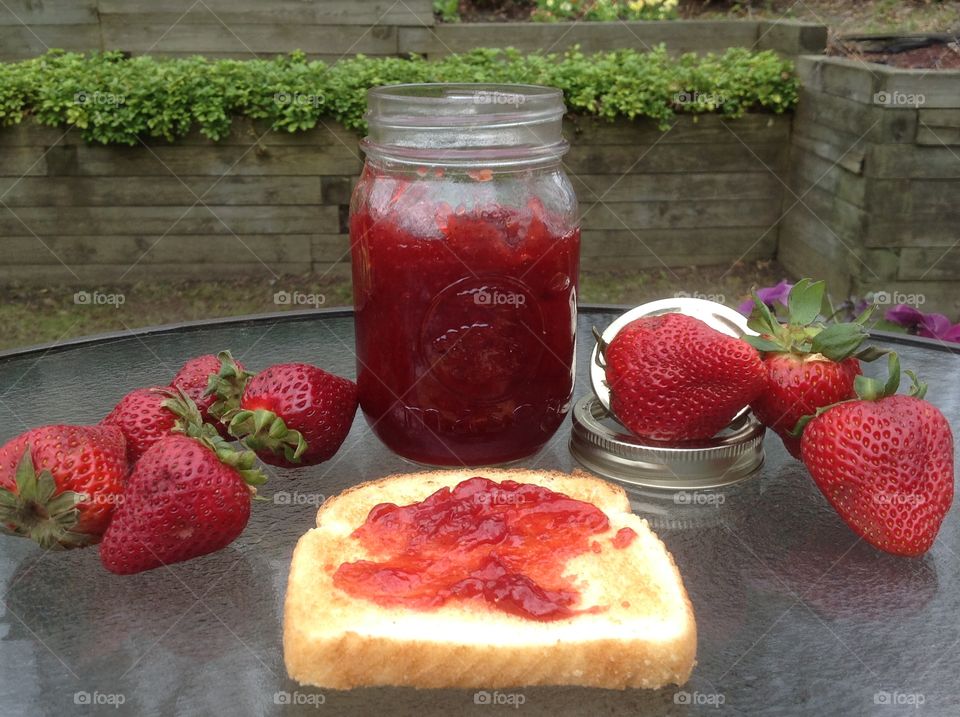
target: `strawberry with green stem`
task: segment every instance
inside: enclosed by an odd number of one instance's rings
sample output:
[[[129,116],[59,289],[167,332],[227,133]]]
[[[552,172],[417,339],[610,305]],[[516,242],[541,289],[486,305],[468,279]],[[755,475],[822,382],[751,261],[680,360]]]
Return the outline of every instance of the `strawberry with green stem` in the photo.
[[[747,325],[760,336],[745,336],[745,340],[761,352],[767,376],[766,389],[750,404],[759,420],[778,434],[791,455],[800,458],[800,440],[791,434],[797,423],[803,416],[815,413],[818,408],[854,397],[854,380],[861,374],[860,360],[872,361],[884,353],[876,348],[861,346],[869,336],[865,325],[873,310],[872,306],[853,322],[826,324],[820,321],[825,292],[825,283],[803,279],[794,286],[788,297],[787,322],[782,325],[768,306],[754,293],[755,306]]]
[[[218,434],[214,426],[194,421],[180,423],[177,432],[167,436],[147,450],[134,469],[127,483],[122,502],[104,535],[100,548],[101,561],[109,571],[119,574],[131,574],[190,559],[222,549],[238,537],[248,523],[255,487],[267,480],[262,472],[254,468],[255,456],[251,451],[237,451]],[[197,408],[182,391],[179,399],[197,413]]]
[[[6,533],[33,539],[44,548],[57,549],[81,547],[98,542],[106,529],[116,505],[121,501],[128,470],[124,437],[118,428],[111,426],[50,425],[32,429],[12,439],[0,448],[0,525]]]
[[[329,373],[317,367],[301,363],[277,364],[249,378],[230,368],[229,357],[222,355],[224,368],[210,388],[219,398],[210,411],[229,425],[229,431],[266,463],[284,467],[315,465],[332,457],[342,444],[350,430],[358,405],[357,386],[352,381]]]
[[[804,418],[798,423],[797,432],[802,434],[801,456],[817,486],[851,529],[875,547],[893,554],[908,556],[921,555],[930,548],[952,503],[954,492],[954,449],[952,432],[946,419],[936,407],[923,399],[927,387],[909,370],[912,385],[908,395],[896,394],[901,381],[899,358],[892,352],[888,360],[889,377],[886,382],[862,376],[855,378],[855,398],[819,409],[814,416]]]

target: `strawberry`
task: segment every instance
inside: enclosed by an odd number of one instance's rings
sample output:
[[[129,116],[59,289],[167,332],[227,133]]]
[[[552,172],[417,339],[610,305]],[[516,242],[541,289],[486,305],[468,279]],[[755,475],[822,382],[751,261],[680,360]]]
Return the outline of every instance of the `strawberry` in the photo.
[[[622,423],[637,435],[657,440],[676,441],[709,438],[727,426],[737,413],[757,397],[764,386],[766,374],[758,352],[746,342],[717,331],[698,319],[677,313],[640,318],[626,325],[607,346],[600,345],[611,396],[611,410]]]
[[[127,483],[124,498],[104,535],[100,548],[101,561],[109,571],[119,574],[131,574],[186,560],[220,550],[230,544],[244,529],[249,519],[253,486],[266,480],[262,474],[252,468],[255,457],[251,452],[236,452],[208,425],[187,424],[185,429],[189,435],[176,433],[166,436],[147,450],[135,467]]]
[[[123,433],[114,426],[85,426],[54,425],[31,429],[0,447],[0,523],[8,533],[31,538],[47,549],[81,547],[97,542],[105,530],[116,505],[121,500],[127,469]]]
[[[153,445],[171,432],[177,421],[177,415],[165,405],[169,397],[161,387],[135,389],[124,396],[106,417],[102,419],[101,425],[117,427],[123,434],[126,441],[128,462],[132,465]]]
[[[173,388],[181,390],[196,403],[203,421],[214,425],[222,437],[228,440],[232,439],[226,427],[210,411],[217,399],[213,388],[220,386],[222,381],[220,374],[225,367],[228,374],[236,377],[238,385],[242,386],[250,375],[239,361],[234,360],[228,351],[222,354],[230,359],[227,365],[218,355],[208,354],[189,359],[176,374],[169,385]]]
[[[329,373],[317,367],[301,363],[277,364],[246,380],[239,402],[229,394],[229,388],[221,386],[217,391],[223,406],[230,406],[222,415],[222,420],[229,420],[229,430],[266,463],[286,467],[313,465],[329,459],[341,446],[349,431],[358,406],[357,386],[352,381]],[[236,381],[226,378],[226,384],[236,386]]]
[[[873,310],[868,310],[852,323],[838,323],[827,325],[819,321],[826,284],[803,279],[792,288],[788,297],[788,318],[786,324],[781,324],[770,309],[754,294],[755,306],[748,325],[761,334],[757,337],[749,336],[744,339],[761,351],[767,374],[767,387],[750,406],[759,420],[777,433],[790,453],[795,457],[800,458],[800,439],[792,433],[802,417],[813,414],[820,408],[855,397],[854,380],[862,373],[859,359],[872,360],[884,353],[874,348],[860,349],[868,335],[864,325]]]
[[[801,450],[803,460],[818,487],[848,525],[873,546],[893,554],[909,556],[921,555],[930,548],[951,505],[954,493],[953,438],[949,424],[938,409],[923,399],[926,388],[911,374],[914,385],[909,395],[896,394],[900,381],[899,359],[891,353],[889,359],[890,377],[885,385],[862,376],[855,379],[858,398],[823,409],[808,422],[801,422],[802,437]]]

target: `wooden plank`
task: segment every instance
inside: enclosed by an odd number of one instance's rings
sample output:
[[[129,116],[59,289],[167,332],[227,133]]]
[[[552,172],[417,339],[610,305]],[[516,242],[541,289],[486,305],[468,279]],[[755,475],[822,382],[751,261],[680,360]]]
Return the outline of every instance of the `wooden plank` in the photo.
[[[866,207],[868,182],[861,176],[851,172],[842,166],[799,148],[795,148],[791,155],[791,177],[790,186],[795,193],[802,196],[811,187],[816,186],[846,202],[859,207]],[[784,196],[788,206],[796,199],[786,192]]]
[[[732,47],[751,47],[756,40],[757,23],[747,21],[713,21],[692,20],[679,22],[553,23],[480,23],[442,24],[432,28],[401,28],[399,34],[399,52],[440,56],[481,47],[512,47],[522,51],[561,52],[577,44],[585,54],[624,48],[647,50],[663,42],[672,53],[691,52],[717,52]]]
[[[904,216],[916,214],[926,214],[944,216],[956,220],[960,228],[960,207],[957,182],[952,180],[890,179],[870,178],[868,185],[868,208],[872,213]]]
[[[872,145],[867,150],[864,162],[864,171],[867,176],[886,178],[959,179],[960,179],[960,150],[942,146]]]
[[[664,145],[639,145],[631,147],[605,146],[573,146],[563,163],[570,172],[588,174],[659,173],[715,172],[719,171],[733,173],[760,171],[766,166],[778,172],[782,169],[787,152],[787,145],[782,143],[771,144],[766,143],[747,146],[735,144]]]
[[[110,146],[106,147],[81,145],[75,148],[77,157],[75,169],[65,168],[64,172],[81,175],[134,176],[208,175],[221,176],[228,173],[232,175],[358,175],[363,164],[348,146],[334,144],[309,150],[294,146],[268,146],[263,150],[240,146],[183,146],[175,145],[157,146],[149,150],[142,147]]]
[[[805,54],[819,54],[825,51],[827,44],[828,32],[827,27],[821,24],[779,18],[775,20],[759,20],[757,31],[758,35],[755,47],[760,50],[772,49],[789,56]]]
[[[58,264],[62,261],[79,273],[77,266],[89,264],[131,264],[138,262],[157,264],[201,263],[210,268],[225,260],[234,263],[300,263],[308,270],[312,258],[311,251],[313,236],[292,234],[276,235],[168,235],[162,238],[143,234],[116,236],[59,236],[43,237],[43,243],[33,236],[7,237],[0,241],[7,264]]]
[[[881,77],[883,66],[836,57],[828,57],[819,55],[797,57],[796,70],[803,84],[810,88],[856,101],[861,103],[873,105],[881,84]]]
[[[916,137],[916,144],[926,146],[960,146],[960,109],[920,109]],[[958,89],[957,100],[956,104],[960,105],[960,89]]]
[[[854,174],[863,174],[864,160],[868,144],[864,141],[857,142],[855,138],[848,142],[846,138],[841,138],[832,130],[811,124],[795,126],[794,134],[791,140],[793,149],[809,153],[837,165]]]
[[[229,176],[219,179],[209,176],[183,176],[178,178],[169,175],[165,177],[152,177],[148,180],[134,180],[124,177],[29,177],[18,180],[12,177],[0,179],[0,197],[11,207],[40,206],[166,206],[189,206],[199,197],[208,204],[221,205],[296,205],[341,204],[342,197],[334,189],[332,200],[324,194],[321,176]]]
[[[621,230],[631,229],[719,227],[770,226],[780,217],[778,203],[762,199],[733,201],[725,199],[719,200],[653,202],[608,203],[593,205],[586,203],[581,207],[583,228],[588,230],[605,229]]]
[[[268,3],[258,0],[205,0],[200,7],[195,0],[166,0],[158,7],[156,0],[99,0],[99,11],[102,16],[116,15],[121,19],[172,24],[178,20],[189,23],[234,25],[248,23],[281,24],[369,25],[410,25],[419,27],[435,24],[431,0],[405,0],[401,3],[390,0],[272,0]],[[61,4],[71,0],[56,0]]]
[[[722,172],[675,174],[654,173],[650,174],[604,175],[581,174],[572,176],[571,181],[580,199],[581,204],[585,206],[601,197],[609,202],[652,201],[680,201],[720,199],[732,200],[765,198],[778,200],[784,188],[770,173],[759,167],[759,172],[726,173]]]
[[[339,208],[327,206],[210,206],[131,207],[62,207],[55,211],[42,207],[20,207],[13,211],[0,209],[0,237],[24,235],[24,225],[40,237],[52,236],[130,235],[135,234],[159,236],[164,235],[245,234],[304,234],[319,231],[339,232]]]
[[[321,234],[312,236],[311,245],[311,255],[314,262],[319,263],[335,263],[341,261],[350,262],[350,240],[348,234]]]
[[[154,264],[140,263],[131,268],[128,264],[111,265],[97,264],[78,265],[73,268],[73,273],[61,265],[37,264],[14,265],[0,264],[0,281],[34,286],[65,285],[83,287],[134,283],[138,281],[164,279],[193,279],[210,281],[211,267],[205,264]],[[256,263],[217,262],[218,275],[237,277],[244,276],[263,277],[304,274],[305,269],[302,263],[273,263],[266,266]]]
[[[21,147],[1,146],[0,151],[0,176],[17,178],[26,175],[35,176],[47,174],[47,156],[45,156],[44,149],[39,147]]]
[[[898,278],[904,280],[918,280],[927,281],[940,280],[956,282],[960,273],[960,246],[956,244],[945,249],[941,247],[934,248],[928,247],[905,248],[901,250]]]
[[[873,247],[950,247],[956,244],[960,236],[956,215],[930,214],[915,213],[908,215],[883,215],[875,213],[870,214],[864,230],[863,239],[866,246]]]
[[[0,6],[0,25],[20,26],[25,25],[33,26],[42,25],[72,25],[95,24],[97,20],[97,0],[5,0]]]
[[[878,91],[894,98],[899,97],[912,104],[915,98],[921,107],[928,109],[942,108],[947,109],[956,109],[960,103],[960,70],[903,69],[883,66],[882,81]]]
[[[252,53],[285,53],[298,48],[323,48],[325,52],[333,54],[362,53],[370,55],[397,55],[397,28],[392,26],[379,26],[372,29],[362,25],[336,26],[291,24],[232,23],[229,27],[219,24],[189,24],[179,23],[172,27],[169,22],[147,22],[115,15],[107,15],[102,18],[101,23],[104,47],[136,53],[160,54],[166,52],[182,52],[204,54],[211,52],[225,52],[248,56]]]
[[[821,231],[836,242],[843,242],[852,248],[860,246],[868,215],[861,207],[848,203],[820,186],[816,186],[805,194],[800,194],[802,201],[797,205],[806,209],[820,220]],[[784,211],[798,199],[788,192],[784,197]]]
[[[20,24],[0,26],[0,61],[12,61],[34,57],[43,54],[52,48],[76,51],[96,50],[101,48],[99,26],[95,24],[59,25],[42,24],[32,25],[28,28]]]
[[[215,142],[201,134],[198,127],[171,143],[159,138],[145,138],[146,144],[151,147],[180,146],[222,147],[235,145],[246,148],[256,143],[261,147],[267,148],[276,145],[305,147],[312,146],[324,147],[334,145],[347,146],[359,155],[358,142],[360,137],[358,133],[347,130],[330,118],[324,118],[322,123],[312,129],[293,132],[282,130],[271,130],[268,123],[243,117],[235,117],[229,133]],[[0,146],[35,146],[48,147],[56,144],[62,146],[85,144],[80,129],[65,127],[48,127],[27,119],[17,125],[0,128]]]
[[[581,255],[583,260],[620,262],[619,268],[624,268],[624,259],[630,268],[637,266],[633,260],[647,258],[659,265],[658,256],[671,266],[720,264],[739,260],[748,249],[756,257],[773,257],[776,247],[777,232],[768,226],[751,227],[673,229],[607,230],[584,230],[582,234]],[[667,261],[666,257],[673,257],[673,263]]]
[[[825,280],[829,287],[831,295],[837,298],[848,296],[852,275],[857,271],[859,263],[854,255],[831,235],[811,212],[799,204],[789,211],[781,222],[777,256],[777,260],[793,276],[810,276]]]
[[[794,126],[800,126],[812,123],[825,126],[856,138],[862,135],[866,141],[882,143],[913,143],[917,130],[917,112],[915,108],[881,107],[866,104],[824,92],[801,88],[799,99],[794,115]]]
[[[771,143],[789,140],[791,120],[790,116],[759,113],[751,113],[737,119],[726,119],[714,114],[692,115],[677,115],[671,122],[671,128],[666,131],[660,130],[652,119],[640,118],[635,120],[619,119],[613,122],[589,116],[570,116],[564,123],[564,136],[574,144],[626,145],[691,143],[696,144],[717,143]]]
[[[887,291],[891,294],[895,292],[910,295],[922,296],[924,300],[921,310],[925,312],[940,312],[952,317],[960,316],[960,294],[957,290],[957,285],[955,275],[952,280],[935,280],[913,281],[906,280],[890,281],[878,281],[864,278],[859,280],[855,279],[853,289],[858,296],[863,296],[872,291]]]

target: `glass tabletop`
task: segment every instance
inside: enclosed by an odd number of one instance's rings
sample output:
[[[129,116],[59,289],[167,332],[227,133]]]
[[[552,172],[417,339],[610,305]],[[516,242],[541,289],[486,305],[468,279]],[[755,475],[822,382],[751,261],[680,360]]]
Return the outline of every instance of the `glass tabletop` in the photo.
[[[233,545],[219,553],[134,576],[114,576],[101,568],[96,549],[51,553],[23,539],[0,537],[0,700],[3,715],[120,714],[479,714],[809,714],[824,715],[899,714],[918,706],[927,714],[960,714],[955,664],[960,653],[960,533],[956,510],[949,515],[931,552],[918,560],[879,553],[860,540],[839,519],[805,473],[769,432],[766,441],[767,460],[757,477],[720,491],[697,493],[631,492],[635,511],[648,518],[675,557],[694,607],[699,630],[698,664],[688,685],[654,691],[540,687],[505,691],[488,704],[472,690],[363,689],[341,692],[300,687],[286,677],[282,655],[282,609],[289,562],[298,537],[312,526],[318,503],[355,483],[417,468],[385,450],[359,416],[340,453],[323,465],[283,472],[272,469],[247,529]],[[0,442],[41,423],[96,423],[127,390],[167,382],[187,357],[228,348],[254,371],[280,361],[303,360],[344,376],[355,377],[352,314],[348,311],[320,311],[170,327],[0,355]],[[929,397],[957,428],[960,424],[960,355],[932,342],[878,335],[874,343],[895,345],[905,367],[915,368],[930,384]],[[604,327],[623,310],[615,307],[584,307],[580,311],[576,398],[590,392],[587,376],[592,326]],[[525,467],[570,470],[569,419],[543,451],[524,462]]]

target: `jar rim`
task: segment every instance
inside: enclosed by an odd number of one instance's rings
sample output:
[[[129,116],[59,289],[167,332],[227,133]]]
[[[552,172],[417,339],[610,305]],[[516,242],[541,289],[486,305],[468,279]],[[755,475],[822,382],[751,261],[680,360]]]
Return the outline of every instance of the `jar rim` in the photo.
[[[407,83],[370,88],[367,97],[368,107],[365,117],[370,125],[395,128],[462,127],[539,124],[561,120],[566,110],[561,90],[541,85],[524,84],[468,83]]]

